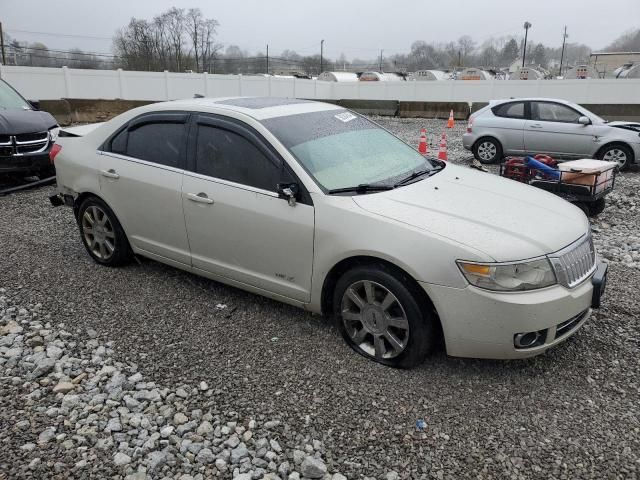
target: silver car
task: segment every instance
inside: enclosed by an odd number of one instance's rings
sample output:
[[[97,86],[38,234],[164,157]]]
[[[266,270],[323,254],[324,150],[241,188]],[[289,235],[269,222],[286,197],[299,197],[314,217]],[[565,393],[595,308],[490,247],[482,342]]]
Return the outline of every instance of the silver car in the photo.
[[[564,100],[540,98],[520,98],[495,101],[472,115],[469,120],[467,131],[463,136],[464,148],[472,151],[476,159],[483,163],[494,163],[509,155],[547,154],[560,159],[593,158],[617,162],[621,169],[627,168],[630,164],[640,161],[640,123],[615,121],[608,122],[581,106]]]

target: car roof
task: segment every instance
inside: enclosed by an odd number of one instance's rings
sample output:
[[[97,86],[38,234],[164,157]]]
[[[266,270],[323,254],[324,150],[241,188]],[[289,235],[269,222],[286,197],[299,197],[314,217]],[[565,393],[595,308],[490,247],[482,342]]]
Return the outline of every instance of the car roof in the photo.
[[[301,99],[278,97],[222,97],[220,98],[199,98],[171,101],[152,104],[144,108],[149,111],[166,110],[174,109],[217,113],[221,110],[237,112],[251,117],[259,121],[271,118],[332,110],[344,110],[344,108],[337,105],[327,103]]]
[[[502,99],[492,100],[488,103],[492,106],[510,102],[525,101],[543,101],[559,103],[567,105],[575,105],[575,103],[566,100],[554,98],[536,97],[518,97],[516,98]]]

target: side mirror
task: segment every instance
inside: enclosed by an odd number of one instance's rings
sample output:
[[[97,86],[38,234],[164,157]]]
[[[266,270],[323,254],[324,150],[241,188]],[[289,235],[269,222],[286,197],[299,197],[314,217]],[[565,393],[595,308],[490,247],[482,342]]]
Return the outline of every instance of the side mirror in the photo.
[[[280,198],[284,198],[287,199],[289,206],[295,206],[296,202],[299,192],[299,187],[297,183],[279,183],[277,186],[277,192]]]
[[[39,111],[40,109],[40,102],[35,100],[29,100],[28,102],[34,110]]]
[[[588,116],[582,116],[578,118],[578,123],[582,125],[589,125],[592,123]]]

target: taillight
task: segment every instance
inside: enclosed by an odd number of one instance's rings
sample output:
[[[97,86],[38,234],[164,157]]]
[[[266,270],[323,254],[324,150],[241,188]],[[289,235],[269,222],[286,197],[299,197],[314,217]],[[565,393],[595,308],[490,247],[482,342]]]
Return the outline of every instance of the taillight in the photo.
[[[62,147],[58,144],[54,143],[49,153],[50,163],[54,164],[55,157],[57,156],[62,149]]]
[[[472,133],[473,121],[474,121],[473,117],[470,117],[468,121],[467,129],[467,133]]]

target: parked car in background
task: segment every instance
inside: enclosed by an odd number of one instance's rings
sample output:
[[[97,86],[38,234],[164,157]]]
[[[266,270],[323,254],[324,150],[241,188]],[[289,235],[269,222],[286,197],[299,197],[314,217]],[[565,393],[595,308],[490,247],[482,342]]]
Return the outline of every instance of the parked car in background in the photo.
[[[417,151],[366,118],[338,106],[301,100],[270,98],[233,98],[229,99],[197,99],[160,103],[130,110],[80,137],[61,137],[53,148],[59,193],[51,198],[52,203],[72,205],[86,251],[97,263],[108,266],[124,264],[134,253],[311,311],[335,316],[346,342],[360,354],[390,366],[408,367],[421,363],[442,334],[448,354],[462,357],[521,358],[538,354],[573,335],[599,305],[607,266],[598,262],[587,219],[579,209],[558,197],[507,179],[423,157]]]
[[[0,79],[0,174],[15,173],[30,175],[50,176],[55,174],[48,154],[59,133],[59,128],[55,119],[51,114],[37,110],[31,103],[26,100],[6,82]]]
[[[608,122],[577,104],[563,100],[540,98],[521,98],[505,100],[493,101],[487,106],[471,115],[463,141],[464,148],[472,151],[476,159],[483,163],[497,163],[505,156],[514,155],[547,154],[559,159],[593,158],[616,162],[622,170],[635,162],[640,162],[640,123],[616,121]]]

